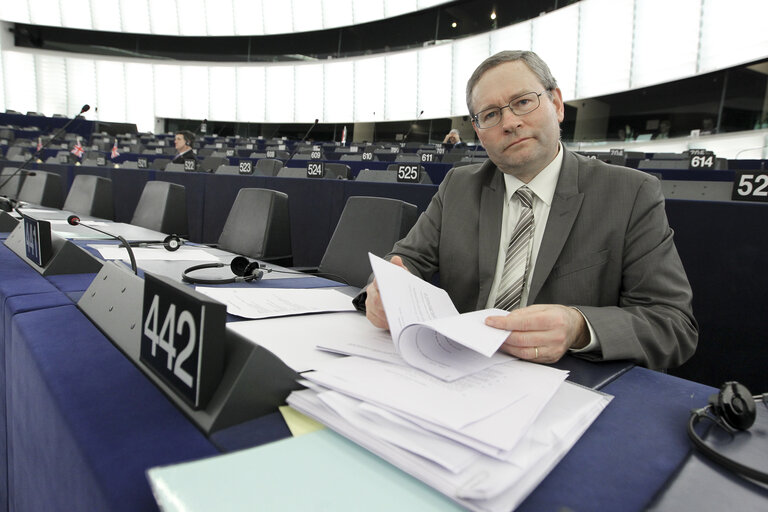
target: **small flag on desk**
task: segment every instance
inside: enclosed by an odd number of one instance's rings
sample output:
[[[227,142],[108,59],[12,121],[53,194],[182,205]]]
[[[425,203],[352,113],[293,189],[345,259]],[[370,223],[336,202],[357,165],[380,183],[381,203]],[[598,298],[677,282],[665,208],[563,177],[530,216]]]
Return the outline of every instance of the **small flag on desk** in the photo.
[[[347,129],[346,125],[345,125],[342,132],[341,144],[344,145],[346,144],[347,133]]]
[[[110,158],[113,159],[120,155],[120,153],[118,151],[118,142],[116,138],[115,141],[111,151],[111,155]]]
[[[70,152],[76,156],[78,158],[82,158],[85,152],[83,146],[82,146],[80,138],[78,137],[76,144]]]
[[[36,152],[42,151],[41,150],[43,146],[42,142],[41,137],[38,137],[37,147],[36,148]]]

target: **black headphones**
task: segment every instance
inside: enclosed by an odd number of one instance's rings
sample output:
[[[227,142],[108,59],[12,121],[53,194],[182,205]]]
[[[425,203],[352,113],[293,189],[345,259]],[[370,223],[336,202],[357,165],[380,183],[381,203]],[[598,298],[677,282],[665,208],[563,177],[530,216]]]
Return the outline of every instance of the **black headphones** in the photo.
[[[221,279],[206,279],[191,277],[189,273],[203,269],[224,267],[226,264],[221,262],[200,264],[190,267],[183,271],[182,276],[183,282],[202,285],[211,285],[228,284],[240,282],[253,282],[262,278],[264,274],[258,261],[252,262],[246,258],[241,256],[236,256],[229,265],[234,275],[233,277]]]
[[[174,234],[166,236],[162,241],[133,241],[128,243],[129,246],[134,247],[146,247],[158,245],[162,245],[166,250],[172,252],[178,250],[185,243],[181,238]]]
[[[740,431],[746,431],[754,424],[756,417],[756,399],[766,401],[766,395],[752,396],[748,389],[740,383],[732,381],[724,383],[717,395],[710,396],[706,407],[691,411],[687,432],[695,447],[704,455],[716,463],[734,472],[763,483],[768,483],[768,474],[753,468],[746,466],[727,457],[706,444],[693,427],[703,418],[710,419],[730,433],[735,434]]]

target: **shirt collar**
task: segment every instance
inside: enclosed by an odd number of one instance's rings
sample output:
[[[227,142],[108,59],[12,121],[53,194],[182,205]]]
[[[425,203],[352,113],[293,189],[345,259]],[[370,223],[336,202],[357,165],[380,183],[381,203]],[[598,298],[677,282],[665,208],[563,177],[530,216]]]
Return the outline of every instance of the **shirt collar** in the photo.
[[[554,160],[549,164],[540,172],[527,184],[507,173],[503,174],[505,182],[507,201],[510,201],[517,189],[524,185],[528,186],[536,196],[548,206],[551,206],[562,164],[564,151],[561,143],[558,141],[558,152]]]

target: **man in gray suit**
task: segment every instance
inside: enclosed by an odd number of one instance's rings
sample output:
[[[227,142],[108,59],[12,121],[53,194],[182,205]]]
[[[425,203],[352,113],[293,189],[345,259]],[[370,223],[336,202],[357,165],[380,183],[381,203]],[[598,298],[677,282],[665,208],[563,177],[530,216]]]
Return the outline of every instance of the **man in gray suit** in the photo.
[[[395,245],[387,259],[428,280],[438,270],[441,284],[461,312],[493,307],[506,292],[507,284],[503,276],[512,235],[525,207],[533,219],[523,254],[525,271],[517,281],[522,288],[512,311],[505,316],[488,316],[486,324],[511,332],[500,349],[516,357],[543,363],[557,362],[568,350],[589,359],[608,360],[627,359],[654,369],[680,365],[693,354],[697,341],[697,325],[692,315],[690,286],[673,242],[673,234],[667,222],[659,180],[646,173],[582,157],[565,149],[559,140],[564,108],[561,92],[547,65],[535,53],[518,51],[495,54],[477,68],[467,84],[467,103],[477,135],[490,159],[480,165],[459,167],[449,172],[424,214],[406,237]],[[366,290],[366,315],[375,326],[388,327],[375,280]],[[520,199],[515,191],[526,188],[533,194],[530,203]]]

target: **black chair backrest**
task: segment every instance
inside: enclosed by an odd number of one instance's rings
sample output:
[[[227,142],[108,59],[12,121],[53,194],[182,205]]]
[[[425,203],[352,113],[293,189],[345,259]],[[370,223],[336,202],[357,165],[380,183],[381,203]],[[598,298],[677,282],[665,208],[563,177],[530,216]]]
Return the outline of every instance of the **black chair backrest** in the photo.
[[[80,215],[89,216],[113,220],[114,216],[112,180],[105,177],[81,174],[76,176],[64,202],[63,209]]]
[[[181,237],[187,236],[189,231],[188,226],[186,191],[184,186],[164,181],[148,181],[143,190],[132,219],[130,223],[167,234],[175,234]]]
[[[372,271],[367,252],[382,256],[391,251],[394,244],[408,233],[417,220],[417,206],[397,199],[361,196],[353,196],[348,199],[319,267],[320,273],[332,274],[327,277],[340,276],[350,285],[360,288],[365,286]]]
[[[55,208],[62,208],[64,197],[63,180],[59,174],[41,171],[33,171],[26,175],[18,195],[18,200],[37,205]]]
[[[217,244],[222,249],[246,256],[287,266],[292,265],[292,250],[288,194],[272,190],[255,188],[246,188],[240,190],[230,211]]]

